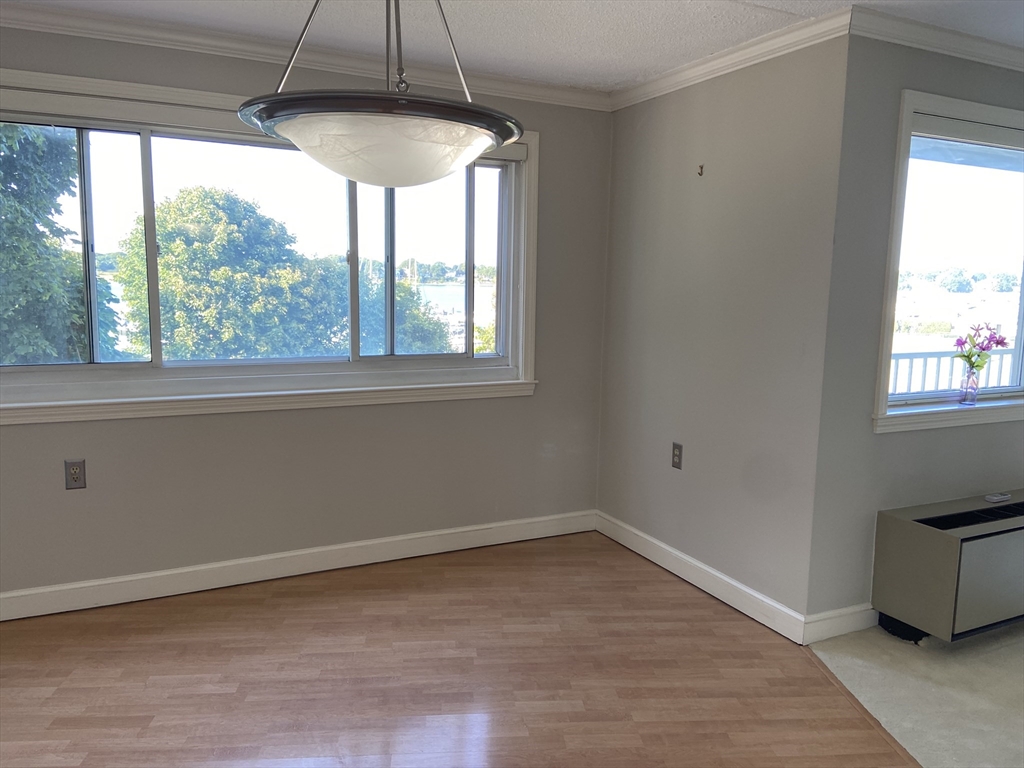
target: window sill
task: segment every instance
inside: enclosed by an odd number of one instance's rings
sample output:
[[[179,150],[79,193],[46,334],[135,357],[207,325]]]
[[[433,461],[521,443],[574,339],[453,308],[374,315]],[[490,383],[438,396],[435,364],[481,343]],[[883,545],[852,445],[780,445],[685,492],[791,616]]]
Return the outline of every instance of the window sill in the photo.
[[[874,430],[876,434],[1015,421],[1024,421],[1024,397],[1017,396],[984,401],[980,401],[975,406],[965,406],[954,403],[937,403],[909,405],[890,407],[887,414],[874,416]]]
[[[229,394],[126,398],[114,399],[7,404],[0,406],[0,425],[126,419],[186,415],[304,409],[362,405],[528,396],[534,393],[536,381],[493,381],[489,382],[355,388],[330,390],[244,393]]]

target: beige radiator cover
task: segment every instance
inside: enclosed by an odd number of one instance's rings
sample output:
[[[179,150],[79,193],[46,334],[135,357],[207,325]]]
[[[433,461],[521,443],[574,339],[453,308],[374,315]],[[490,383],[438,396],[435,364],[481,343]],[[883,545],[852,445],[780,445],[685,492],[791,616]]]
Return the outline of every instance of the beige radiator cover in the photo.
[[[1012,492],[1009,501],[991,504],[978,497],[898,509],[880,511],[877,518],[872,603],[876,610],[947,641],[964,632],[1024,615],[1024,518],[1013,518],[943,531],[915,522],[920,519],[1024,501],[1024,488]]]

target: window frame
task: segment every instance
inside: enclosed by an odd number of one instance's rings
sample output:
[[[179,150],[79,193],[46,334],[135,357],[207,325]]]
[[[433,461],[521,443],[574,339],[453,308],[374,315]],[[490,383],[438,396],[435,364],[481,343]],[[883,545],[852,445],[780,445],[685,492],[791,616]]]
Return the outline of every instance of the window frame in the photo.
[[[144,209],[150,280],[151,361],[0,367],[0,424],[53,422],[201,413],[267,410],[394,402],[408,402],[532,395],[535,386],[533,375],[539,135],[529,131],[517,144],[488,154],[478,162],[482,165],[502,164],[508,169],[506,218],[502,228],[506,238],[501,257],[507,285],[500,293],[499,323],[507,325],[497,355],[474,356],[471,336],[467,332],[465,352],[424,355],[360,356],[354,347],[350,358],[285,358],[266,360],[161,361],[155,223],[150,136],[167,136],[291,148],[244,126],[233,112],[244,97],[151,86],[4,70],[2,121],[62,125],[82,130],[93,129],[136,133],[142,137]],[[352,218],[349,229],[350,299],[350,335],[358,337],[358,281],[358,222]],[[356,200],[350,195],[350,217]]]
[[[358,276],[349,280],[350,333],[350,361],[399,359],[404,360],[431,359],[456,361],[460,356],[476,360],[487,359],[508,365],[509,350],[515,347],[514,340],[506,337],[517,327],[512,316],[514,309],[508,298],[517,290],[518,276],[514,267],[514,245],[510,239],[519,203],[514,199],[521,170],[518,163],[494,157],[494,152],[473,163],[466,169],[465,206],[465,304],[466,318],[464,352],[411,354],[395,352],[397,331],[395,326],[397,270],[400,259],[395,250],[395,188],[385,188],[385,226],[388,230],[385,240],[384,266],[386,295],[385,300],[385,350],[391,350],[379,355],[363,355],[361,349],[360,321],[359,264],[358,183],[348,179],[349,262],[350,275]],[[499,251],[497,261],[497,286],[509,286],[496,294],[501,306],[496,310],[495,353],[477,355],[474,350],[475,254],[475,171],[477,167],[499,168],[504,178],[499,189],[499,206],[503,214],[498,225]]]
[[[991,388],[980,393],[976,406],[960,406],[957,391],[889,394],[904,210],[912,136],[920,135],[1005,146],[1007,138],[1015,138],[1014,147],[1024,138],[1024,112],[904,89],[901,101],[884,301],[873,424],[874,432],[880,433],[997,422],[1024,420],[1024,376],[1019,386]],[[1018,315],[1018,327],[1016,365],[1024,365],[1024,285],[1022,284],[1022,308]]]

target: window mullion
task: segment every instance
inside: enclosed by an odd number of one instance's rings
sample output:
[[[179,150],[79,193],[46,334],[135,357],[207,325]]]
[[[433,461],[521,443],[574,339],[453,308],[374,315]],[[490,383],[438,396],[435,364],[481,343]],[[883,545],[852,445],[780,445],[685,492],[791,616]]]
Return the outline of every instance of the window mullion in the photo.
[[[349,287],[348,285],[350,344],[349,359],[354,362],[360,360],[359,288],[358,217],[357,182],[348,179],[347,185],[348,245]]]
[[[512,166],[506,164],[501,167],[501,176],[499,188],[498,255],[495,281],[497,294],[495,332],[495,352],[499,355],[507,355],[510,344],[509,329],[509,321],[512,316],[510,298],[514,289],[511,282],[511,250],[509,244],[509,234],[511,230],[510,216],[512,209],[511,203],[512,197],[509,193],[509,180],[512,176]]]
[[[152,365],[156,367],[163,367],[158,262],[158,251],[159,247],[157,238],[151,138],[152,134],[150,130],[141,130],[140,135],[140,142],[142,165],[142,183],[146,249],[150,336]]]
[[[395,311],[396,256],[395,251],[395,188],[386,188],[385,193],[385,342],[384,355],[395,355],[395,326],[396,322]]]
[[[95,266],[95,249],[93,239],[91,172],[87,131],[83,129],[77,129],[76,134],[78,150],[80,190],[79,201],[81,212],[81,238],[83,262],[86,309],[87,314],[89,362],[99,362],[99,319],[98,290]]]
[[[470,164],[466,170],[466,246],[465,269],[466,290],[465,295],[465,318],[464,333],[465,353],[467,357],[473,357],[475,353],[475,330],[474,317],[475,295],[475,164]]]
[[[1019,299],[1018,316],[1018,320],[1013,354],[1010,362],[1014,364],[1014,370],[1011,374],[1011,385],[1016,387],[1020,387],[1024,386],[1024,270],[1022,270],[1021,281],[1019,285],[1020,294]]]

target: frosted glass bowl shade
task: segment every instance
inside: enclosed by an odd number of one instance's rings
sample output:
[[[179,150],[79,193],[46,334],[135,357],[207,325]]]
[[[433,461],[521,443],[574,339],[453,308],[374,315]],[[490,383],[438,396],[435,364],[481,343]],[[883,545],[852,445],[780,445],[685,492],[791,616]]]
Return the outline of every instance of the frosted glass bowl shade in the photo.
[[[348,179],[383,187],[404,187],[431,182],[465,167],[483,153],[495,147],[494,135],[473,126],[426,118],[354,113],[324,113],[298,116],[276,125],[276,131],[313,159]]]
[[[358,182],[385,187],[405,187],[431,182],[464,168],[485,152],[516,140],[522,135],[522,127],[513,117],[475,104],[382,91],[301,91],[256,98],[240,106],[239,115],[243,121],[271,136],[288,140],[313,159],[340,175]]]

